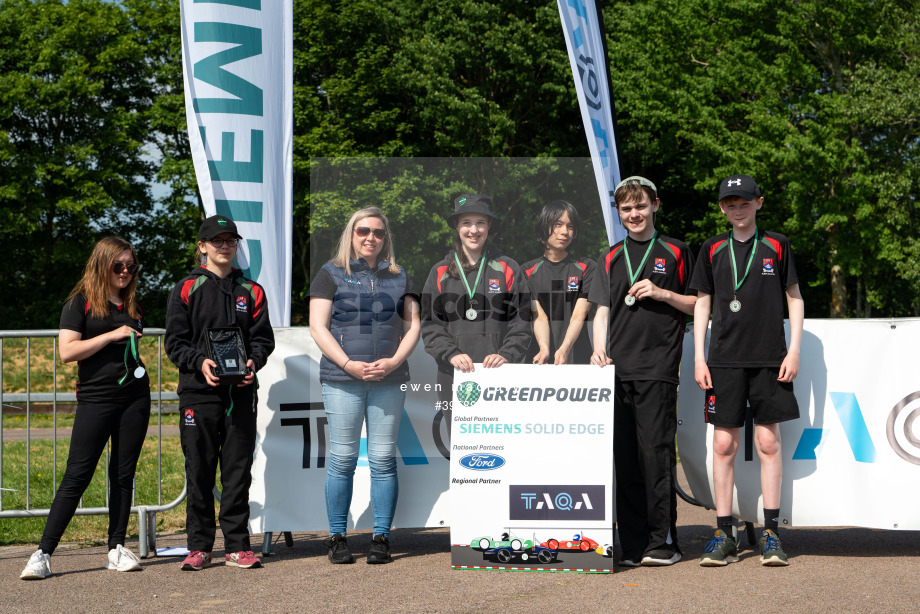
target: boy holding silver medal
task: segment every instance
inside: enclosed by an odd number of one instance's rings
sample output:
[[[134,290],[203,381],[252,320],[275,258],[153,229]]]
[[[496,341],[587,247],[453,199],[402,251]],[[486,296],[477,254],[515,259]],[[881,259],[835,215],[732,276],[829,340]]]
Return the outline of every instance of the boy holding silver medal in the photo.
[[[799,289],[792,251],[786,236],[756,228],[756,215],[764,200],[755,181],[747,175],[732,175],[720,183],[719,205],[733,229],[706,241],[701,248],[691,287],[699,293],[694,313],[695,381],[706,393],[705,420],[713,425],[713,477],[718,529],[700,559],[701,566],[723,566],[737,560],[737,545],[732,536],[732,510],[734,479],[734,462],[748,401],[754,416],[754,439],[761,465],[761,480],[765,525],[760,539],[761,563],[766,566],[789,565],[777,534],[782,476],[782,457],[779,423],[800,417],[792,383],[797,375],[804,316],[804,304]],[[787,352],[783,323],[783,296],[789,308],[790,344]],[[708,362],[704,350],[709,312],[714,313]]]
[[[676,535],[676,397],[685,315],[692,313],[696,299],[688,288],[694,257],[685,243],[659,234],[654,225],[654,215],[660,207],[655,185],[644,177],[632,176],[621,181],[613,192],[617,210],[628,237],[613,246],[598,261],[588,300],[598,306],[593,328],[594,350],[590,363],[602,366],[615,363],[614,446],[616,481],[617,526],[622,550],[619,566],[669,566],[682,558]]]

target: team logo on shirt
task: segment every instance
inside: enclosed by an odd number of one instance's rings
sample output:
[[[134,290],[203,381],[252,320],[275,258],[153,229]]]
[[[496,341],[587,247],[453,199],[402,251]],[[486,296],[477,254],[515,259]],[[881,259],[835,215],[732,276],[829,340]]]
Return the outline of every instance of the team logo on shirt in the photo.
[[[763,275],[775,275],[774,269],[773,258],[763,258]]]
[[[579,281],[577,276],[570,276],[568,278],[567,291],[577,291],[579,288]]]
[[[236,299],[236,311],[247,312],[247,300],[245,296],[237,296]]]
[[[194,410],[193,408],[185,408],[183,412],[185,423],[186,426],[194,426],[196,425],[195,421]]]
[[[665,258],[655,258],[653,272],[661,274],[666,274],[665,262]]]
[[[500,287],[498,279],[490,279],[488,285],[488,289],[489,293],[496,293],[500,292]]]

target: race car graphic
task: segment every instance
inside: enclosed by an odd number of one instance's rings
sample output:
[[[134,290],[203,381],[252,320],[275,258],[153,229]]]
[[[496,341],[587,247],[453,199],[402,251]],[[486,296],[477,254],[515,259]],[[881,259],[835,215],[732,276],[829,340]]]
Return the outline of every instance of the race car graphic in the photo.
[[[483,551],[499,549],[506,549],[512,551],[522,551],[531,549],[534,545],[533,540],[521,540],[504,531],[499,540],[494,540],[490,537],[481,537],[473,539],[470,544],[470,548]]]
[[[592,550],[596,550],[601,547],[597,542],[580,534],[576,533],[571,540],[560,541],[552,538],[539,545],[554,550],[580,550],[586,552]]]
[[[514,550],[504,547],[490,549],[483,552],[484,559],[494,559],[501,563],[509,563],[517,561],[527,563],[533,563],[538,562],[544,564],[552,563],[556,558],[557,552],[551,549],[538,545],[522,550]]]

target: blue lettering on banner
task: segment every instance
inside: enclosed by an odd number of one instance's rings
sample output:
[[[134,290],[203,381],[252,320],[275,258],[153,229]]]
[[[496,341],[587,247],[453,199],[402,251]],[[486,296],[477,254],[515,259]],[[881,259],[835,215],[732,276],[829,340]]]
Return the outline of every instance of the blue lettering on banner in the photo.
[[[588,19],[587,18],[587,13],[586,8],[584,4],[581,0],[568,0],[568,5],[575,9],[576,14],[584,20]]]
[[[235,46],[216,53],[195,63],[193,73],[195,78],[227,92],[237,98],[197,98],[193,100],[193,107],[196,113],[221,113],[263,116],[263,89],[224,69],[223,65],[232,63],[262,54],[261,29],[237,24],[206,22],[196,22],[194,26],[194,39],[196,43],[205,42],[233,43]]]
[[[262,130],[251,130],[250,153],[250,162],[236,161],[234,152],[235,146],[235,132],[223,132],[221,138],[221,160],[208,159],[209,175],[213,181],[235,181],[253,183],[261,183],[263,179],[263,163],[264,135]],[[209,150],[207,143],[206,127],[198,126],[204,149]]]
[[[874,463],[876,458],[876,450],[855,394],[851,392],[830,392],[829,396],[836,410],[855,460],[862,463]],[[817,449],[823,436],[824,429],[816,428],[805,428],[803,432],[792,458],[794,460],[815,460],[817,456]]]

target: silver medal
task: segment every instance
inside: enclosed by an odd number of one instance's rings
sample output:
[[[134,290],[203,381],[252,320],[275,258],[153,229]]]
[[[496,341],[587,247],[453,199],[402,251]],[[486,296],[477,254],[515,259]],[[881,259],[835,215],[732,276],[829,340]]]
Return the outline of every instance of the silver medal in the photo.
[[[135,379],[139,379],[143,377],[145,373],[145,369],[143,367],[139,366],[134,370],[134,375]]]
[[[471,321],[476,319],[477,315],[477,313],[475,309],[471,308],[469,308],[465,313],[466,318]]]
[[[741,307],[741,302],[736,299],[732,301],[731,301],[729,306],[731,311],[736,313],[740,311]]]
[[[636,300],[635,296],[631,295],[626,295],[624,302],[627,306],[631,306],[635,304]]]

